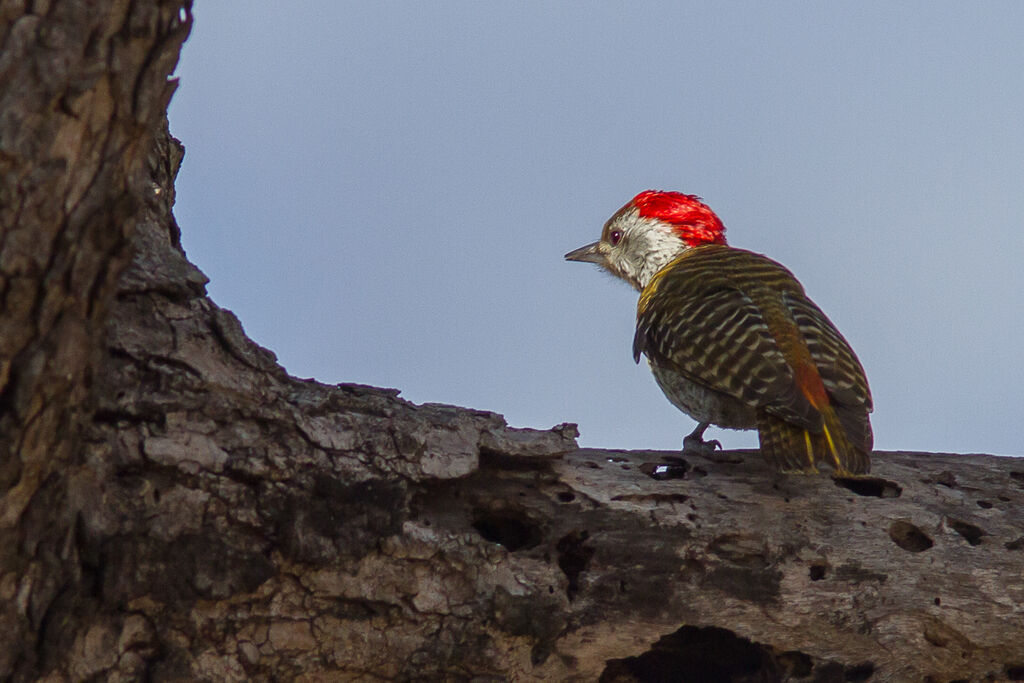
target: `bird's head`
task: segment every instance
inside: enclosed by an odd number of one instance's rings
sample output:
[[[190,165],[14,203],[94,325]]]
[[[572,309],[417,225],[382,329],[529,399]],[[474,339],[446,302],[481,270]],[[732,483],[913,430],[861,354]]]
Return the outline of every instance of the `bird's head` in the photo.
[[[565,254],[565,260],[596,263],[602,268],[642,290],[659,270],[687,249],[704,244],[725,244],[725,228],[716,214],[696,196],[673,192],[648,190],[638,194],[617,212],[605,223],[600,240]]]

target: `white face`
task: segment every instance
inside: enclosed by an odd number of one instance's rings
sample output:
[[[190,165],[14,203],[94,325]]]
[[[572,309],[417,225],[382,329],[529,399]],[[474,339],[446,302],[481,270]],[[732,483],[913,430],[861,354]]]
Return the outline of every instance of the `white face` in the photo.
[[[653,218],[641,218],[636,207],[628,207],[615,215],[605,224],[599,248],[606,261],[600,265],[613,274],[627,281],[637,289],[642,291],[657,272],[689,247],[668,223]]]

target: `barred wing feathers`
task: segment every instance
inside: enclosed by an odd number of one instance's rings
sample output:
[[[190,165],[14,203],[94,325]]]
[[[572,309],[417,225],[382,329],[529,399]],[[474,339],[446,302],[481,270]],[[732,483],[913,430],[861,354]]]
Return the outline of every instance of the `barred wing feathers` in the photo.
[[[806,297],[800,284],[785,267],[763,256],[722,245],[705,245],[688,250],[656,274],[641,294],[633,350],[636,361],[642,353],[658,365],[668,366],[694,382],[729,395],[758,410],[762,449],[785,469],[806,469],[827,453],[839,471],[867,472],[867,454],[871,447],[871,430],[867,416],[872,403],[862,368],[851,348],[821,310]]]

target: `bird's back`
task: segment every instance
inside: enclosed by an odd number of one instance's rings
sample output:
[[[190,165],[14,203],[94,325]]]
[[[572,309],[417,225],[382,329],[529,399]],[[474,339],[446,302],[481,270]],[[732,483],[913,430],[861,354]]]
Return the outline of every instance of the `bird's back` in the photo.
[[[805,294],[802,286],[785,267],[759,254],[714,243],[688,249],[658,272],[641,292],[633,356],[646,355],[653,364],[676,371],[689,380],[742,401],[757,410],[762,451],[784,469],[813,469],[819,460],[828,460],[838,472],[868,472],[872,439],[869,418],[871,398],[864,372],[853,350],[824,313]]]

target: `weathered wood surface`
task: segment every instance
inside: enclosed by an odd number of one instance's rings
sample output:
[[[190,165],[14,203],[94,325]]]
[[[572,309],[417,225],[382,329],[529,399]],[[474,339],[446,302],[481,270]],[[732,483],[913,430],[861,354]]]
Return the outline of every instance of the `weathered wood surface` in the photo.
[[[171,209],[181,147],[150,119],[134,114],[134,142],[97,158],[120,169],[106,173],[51,158],[52,110],[40,105],[38,125],[3,133],[3,307],[0,505],[0,678],[18,680],[278,680],[935,681],[1024,679],[1024,461],[995,457],[900,453],[876,453],[873,478],[855,481],[775,474],[752,452],[670,461],[665,453],[578,450],[571,424],[545,431],[509,429],[499,415],[441,405],[412,405],[390,390],[351,385],[329,386],[288,376],[269,353],[246,338],[236,318],[205,297],[205,278],[182,254]],[[136,112],[165,107],[169,85],[146,69],[168,70],[189,19],[154,2],[95,3],[88,16],[39,11],[29,31],[19,3],[0,4],[5,60],[13,44],[22,45],[14,72],[45,47],[32,44],[56,16],[66,26],[120,25],[94,34],[97,41],[128,41],[148,65],[127,70],[146,85],[118,104]],[[107,70],[128,68],[96,47],[59,53],[95,85]],[[5,115],[20,101],[7,80],[0,80]],[[66,187],[86,187],[84,196],[67,212]],[[121,119],[86,118],[96,130],[123,125]],[[47,215],[64,221],[63,232],[31,234],[49,225]],[[148,165],[131,151],[146,150]]]

